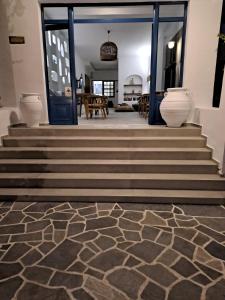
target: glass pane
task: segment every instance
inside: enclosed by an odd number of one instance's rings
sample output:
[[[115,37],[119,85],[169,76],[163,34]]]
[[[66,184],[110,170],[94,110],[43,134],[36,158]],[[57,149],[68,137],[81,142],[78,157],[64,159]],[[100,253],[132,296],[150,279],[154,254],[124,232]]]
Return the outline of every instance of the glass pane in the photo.
[[[47,19],[68,19],[68,11],[67,7],[45,7],[44,10],[44,18]]]
[[[68,97],[71,93],[70,75],[69,68],[70,67],[69,62],[69,53],[64,51],[64,47],[65,43],[68,44],[68,30],[61,30],[48,31],[45,33],[46,39],[46,43],[48,62],[48,80],[49,86],[50,96],[64,96]]]
[[[139,6],[137,5],[135,6],[117,6],[109,7],[111,6],[103,7],[75,7],[74,10],[74,15],[75,19],[86,19],[103,18],[107,19],[107,18],[111,19],[112,18],[133,18],[135,17],[140,18],[153,17],[153,6],[151,5],[143,5]]]
[[[173,5],[169,4],[171,5],[160,5],[160,8],[159,13],[160,17],[183,17],[184,15],[184,5]]]
[[[102,95],[102,81],[93,81],[93,93],[96,95]]]
[[[167,90],[167,88],[178,87],[180,79],[180,74],[181,54],[182,44],[183,22],[176,22],[172,23],[159,23],[159,31],[158,46],[157,69],[157,82],[156,91],[158,92]]]

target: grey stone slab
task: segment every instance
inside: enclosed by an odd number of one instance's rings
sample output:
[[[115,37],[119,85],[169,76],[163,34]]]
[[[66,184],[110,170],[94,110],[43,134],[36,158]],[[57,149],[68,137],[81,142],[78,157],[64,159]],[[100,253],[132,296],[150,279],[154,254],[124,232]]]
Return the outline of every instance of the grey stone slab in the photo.
[[[26,268],[23,273],[23,276],[28,279],[28,280],[37,282],[38,283],[47,284],[48,281],[53,272],[52,270],[47,268],[35,266],[29,266],[31,267],[26,267]]]
[[[188,280],[184,280],[177,283],[177,284],[173,286],[169,293],[168,300],[200,300],[201,298],[202,289],[197,285]]]
[[[191,240],[194,236],[196,234],[196,230],[192,228],[174,228],[174,234],[188,240]]]
[[[145,239],[154,241],[155,239],[158,235],[160,231],[158,228],[148,226],[144,226],[143,230],[142,231],[142,238]]]
[[[100,252],[100,249],[93,243],[95,242],[87,242],[86,244],[89,248],[90,249],[96,253]]]
[[[141,261],[132,256],[130,256],[127,260],[125,265],[128,267],[133,267],[138,265],[143,262],[141,262]]]
[[[96,214],[96,206],[90,206],[90,207],[78,209],[78,213],[82,216],[88,216],[86,215]]]
[[[172,211],[172,205],[164,204],[156,204],[138,203],[120,203],[121,208],[125,210],[143,211],[147,210],[164,211]]]
[[[122,229],[128,230],[139,231],[142,229],[141,225],[136,222],[134,222],[130,220],[122,218],[120,218],[119,221],[119,227]]]
[[[117,219],[110,217],[99,217],[101,218],[87,220],[86,225],[86,230],[91,230],[105,228],[110,227],[114,227],[117,223]]]
[[[29,251],[21,260],[22,262],[25,266],[34,264],[36,262],[42,258],[42,256],[39,251],[35,250],[37,249],[33,249]]]
[[[81,260],[85,262],[90,260],[95,254],[96,253],[92,251],[88,248],[84,248],[80,253],[79,256]]]
[[[69,203],[64,203],[60,205],[59,205],[55,207],[54,206],[55,211],[59,211],[70,210],[71,209],[71,205],[70,207]]]
[[[16,263],[0,263],[0,280],[6,279],[6,278],[14,276],[20,273],[23,268],[21,264],[18,262]]]
[[[0,226],[0,235],[11,234],[15,234],[24,233],[25,229],[25,225],[23,224],[16,224],[12,225],[8,225]]]
[[[202,246],[206,244],[210,239],[210,237],[200,232],[198,232],[198,233],[194,239],[193,238],[193,243],[198,244],[196,245]]]
[[[189,261],[186,258],[182,257],[171,267],[171,268],[176,271],[176,272],[184,277],[188,277],[198,272],[198,269]]]
[[[178,214],[183,214],[184,213],[182,209],[176,206],[174,206],[173,209],[173,213]]]
[[[77,290],[72,293],[75,298],[75,299],[84,300],[95,300],[92,296],[83,289],[79,289]]]
[[[152,282],[149,282],[142,292],[141,297],[144,300],[165,300],[165,292],[163,288]]]
[[[99,270],[105,271],[105,272],[117,266],[118,266],[122,265],[124,261],[128,254],[118,249],[111,249],[107,251],[99,254],[93,259],[89,262],[89,265]]]
[[[221,242],[225,241],[225,235],[217,232],[217,231],[211,229],[203,225],[200,225],[196,227],[197,230],[205,234],[219,242]]]
[[[12,206],[12,210],[23,210],[27,207],[31,205],[33,203],[25,202],[16,202],[18,201],[14,202]]]
[[[196,266],[197,266],[209,277],[214,280],[215,280],[222,275],[220,272],[216,271],[215,270],[210,268],[211,267],[207,267],[207,266],[202,264],[198,262],[195,262]]]
[[[215,241],[211,241],[205,248],[206,252],[207,251],[213,256],[220,259],[225,261],[225,246],[224,246],[220,244]]]
[[[101,236],[94,241],[97,246],[103,250],[109,249],[109,248],[113,247],[116,243],[114,239],[110,237],[101,235]]]
[[[53,212],[55,213],[48,214],[45,218],[45,219],[58,220],[70,220],[73,216],[73,214],[72,213],[58,212]]]
[[[177,224],[175,219],[173,217],[172,219],[168,219],[167,222],[168,226],[173,227],[178,227],[178,224]]]
[[[119,230],[121,229],[117,227],[113,227],[111,228],[110,228],[99,230],[99,232],[105,235],[112,237],[118,237],[123,236],[123,234],[121,230]]]
[[[30,233],[26,233],[24,234],[12,235],[10,241],[11,242],[19,242],[36,241],[42,241],[42,232],[34,232]]]
[[[10,211],[10,212],[6,214],[0,222],[0,225],[15,224],[17,224],[21,222],[25,215],[24,216],[23,212],[19,211]]]
[[[70,221],[70,223],[80,222],[84,222],[85,220],[85,218],[80,216],[80,214],[79,216],[78,214],[74,216]]]
[[[214,286],[209,287],[207,291],[206,292],[206,300],[224,300],[225,296],[225,279],[221,279],[221,280],[213,285]]]
[[[137,243],[134,245],[128,248],[127,251],[136,257],[141,259],[148,263],[151,263],[156,257],[160,255],[164,248],[164,247],[161,246],[150,241],[142,241],[144,242]]]
[[[141,223],[141,224],[153,226],[167,226],[167,224],[165,220],[159,216],[149,211],[147,211],[144,219]]]
[[[53,225],[56,230],[66,230],[68,223],[67,221],[53,221]]]
[[[20,243],[16,244],[13,244],[8,250],[5,255],[1,258],[3,262],[4,261],[15,261],[21,257],[31,249],[31,247],[24,243]]]
[[[157,260],[157,262],[159,262],[167,266],[171,266],[174,262],[177,259],[178,255],[175,251],[171,249],[167,249],[165,252],[164,251]]]
[[[36,300],[45,299],[52,300],[61,299],[66,300],[70,300],[70,298],[64,288],[58,288],[52,289],[54,288],[47,288],[33,283],[27,282],[19,292],[17,298],[17,300],[22,300],[29,299]]]
[[[127,300],[127,297],[123,296],[123,294],[118,291],[105,282],[103,284],[103,281],[93,277],[88,277],[86,281],[84,283],[84,288],[94,296],[95,296],[96,299],[101,300]]]
[[[98,279],[102,280],[104,276],[104,273],[102,273],[91,268],[88,268],[85,272],[85,274],[92,276]]]
[[[135,231],[130,231],[124,230],[124,235],[126,240],[131,241],[139,241],[141,240],[140,233]]]
[[[139,221],[143,218],[143,214],[142,212],[130,211],[125,211],[122,217],[126,219],[130,219],[130,220],[138,222]]]
[[[84,223],[71,223],[73,224],[69,224],[68,229],[68,236],[71,236],[76,235],[84,231],[85,226]]]
[[[23,281],[20,277],[17,276],[9,279],[5,281],[0,282],[0,291],[1,299],[4,300],[9,300],[13,299],[16,292],[20,287],[22,285]]]
[[[9,237],[11,236],[8,235],[1,235],[0,238],[0,244],[4,244],[8,242],[9,241]]]
[[[74,209],[78,209],[88,207],[93,206],[93,203],[89,203],[87,202],[88,203],[82,202],[70,202],[70,206]]]
[[[181,227],[194,227],[198,225],[198,222],[195,220],[182,220],[176,219],[176,223]]]
[[[225,217],[225,211],[221,206],[211,205],[179,205],[179,207],[183,210],[186,215],[196,216],[200,216],[217,217]]]
[[[185,256],[186,256],[191,259],[193,258],[193,255],[195,250],[195,246],[191,243],[187,241],[182,238],[175,236],[174,241],[172,248]]]
[[[212,218],[203,217],[200,217],[196,218],[199,222],[200,223],[209,227],[214,230],[219,232],[223,232],[225,227],[225,218],[219,218],[213,217],[215,218],[210,217]]]
[[[138,268],[138,270],[156,282],[157,282],[162,286],[167,287],[171,285],[176,279],[177,281],[177,277],[165,267],[159,264],[156,264],[152,265],[145,265]]]
[[[115,286],[118,289],[126,294],[129,298],[130,299],[137,299],[138,297],[138,293],[141,286],[144,282],[145,280],[144,276],[140,275],[138,272],[124,268],[122,268],[114,271],[107,276],[107,279],[111,285]]]
[[[44,266],[62,270],[66,269],[68,266],[72,264],[72,262],[76,260],[77,256],[83,246],[79,243],[75,242],[76,241],[65,240],[60,244],[42,260],[39,264],[40,265]]]
[[[173,213],[169,212],[165,212],[161,211],[163,212],[158,211],[156,212],[154,212],[154,213],[164,219],[168,219],[173,218]]]
[[[81,261],[77,261],[67,270],[70,272],[83,273],[86,268],[87,268],[85,264],[84,265]]]
[[[51,242],[44,242],[39,246],[39,250],[44,254],[47,254],[49,252],[56,246],[55,243]]]
[[[114,209],[114,211],[113,209],[110,215],[111,216],[115,218],[119,218],[124,212],[123,210],[118,210]]]
[[[156,241],[158,243],[164,245],[169,245],[171,242],[172,238],[172,234],[167,232],[162,232]]]
[[[203,274],[200,273],[192,277],[192,280],[196,282],[197,283],[201,284],[201,285],[205,286],[211,282],[208,278],[209,277],[207,277]]]
[[[80,234],[79,234],[72,238],[72,239],[77,241],[80,242],[84,242],[89,241],[95,239],[98,235],[99,234],[95,231],[87,231],[89,232],[84,232]]]
[[[118,243],[117,247],[120,249],[124,250],[128,248],[129,247],[134,244],[134,243],[130,241],[125,241],[127,242],[122,242]]]
[[[52,278],[49,284],[51,286],[57,286],[55,287],[63,286],[68,289],[73,289],[77,288],[81,286],[83,282],[83,275],[64,273],[66,272],[61,272],[57,271]]]
[[[58,203],[57,202],[53,203],[55,202],[41,202],[37,203],[34,203],[30,206],[23,210],[26,212],[45,212],[50,209],[56,206],[58,206]]]

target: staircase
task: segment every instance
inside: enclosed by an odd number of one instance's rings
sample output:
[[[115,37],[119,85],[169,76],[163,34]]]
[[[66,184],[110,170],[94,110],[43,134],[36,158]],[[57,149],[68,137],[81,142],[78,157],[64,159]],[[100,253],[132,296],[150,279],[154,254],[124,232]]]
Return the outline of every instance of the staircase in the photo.
[[[206,139],[202,137],[200,128],[189,126],[176,129],[156,126],[142,129],[84,128],[68,126],[43,126],[38,128],[13,127],[9,129],[9,136],[3,138],[3,145],[0,149],[0,200],[37,201],[70,201],[135,202],[164,203],[219,204],[225,204],[225,179],[217,174],[217,165],[211,158],[211,150],[206,147]]]

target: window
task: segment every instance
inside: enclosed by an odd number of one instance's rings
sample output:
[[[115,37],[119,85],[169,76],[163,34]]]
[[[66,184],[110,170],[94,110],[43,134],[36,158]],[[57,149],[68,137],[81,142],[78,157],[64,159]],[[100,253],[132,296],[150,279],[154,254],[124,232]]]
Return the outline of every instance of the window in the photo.
[[[94,79],[93,84],[93,93],[97,95],[103,95],[109,97],[115,97],[115,81],[95,81]]]

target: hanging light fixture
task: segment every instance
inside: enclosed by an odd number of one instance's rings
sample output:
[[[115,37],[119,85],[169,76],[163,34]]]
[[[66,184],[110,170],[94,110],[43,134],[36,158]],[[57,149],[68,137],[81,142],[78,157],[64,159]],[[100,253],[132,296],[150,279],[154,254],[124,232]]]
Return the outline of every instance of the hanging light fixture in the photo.
[[[173,49],[175,45],[175,41],[169,41],[168,43],[168,47],[169,49]]]
[[[117,60],[117,47],[115,43],[109,41],[110,30],[108,30],[108,41],[102,44],[100,48],[100,59],[103,61],[113,61]]]

